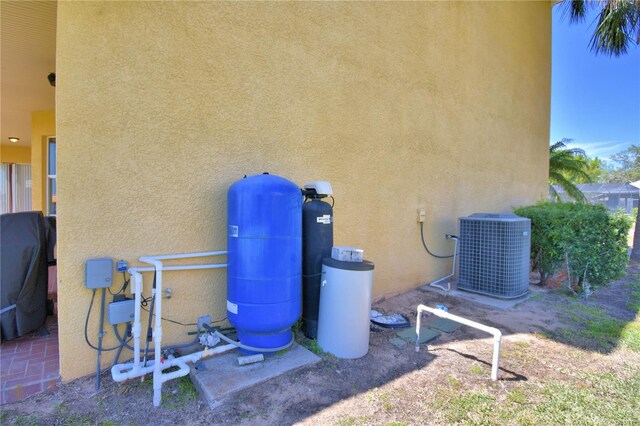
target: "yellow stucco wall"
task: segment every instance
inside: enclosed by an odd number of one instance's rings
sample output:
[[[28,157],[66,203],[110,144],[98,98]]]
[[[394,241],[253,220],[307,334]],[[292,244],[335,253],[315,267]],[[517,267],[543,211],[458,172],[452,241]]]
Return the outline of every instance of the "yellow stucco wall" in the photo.
[[[476,212],[505,212],[516,206],[537,201],[546,193],[549,124],[551,7],[547,2],[356,3],[60,2],[58,7],[57,98],[58,153],[59,323],[62,379],[67,380],[90,373],[95,367],[95,355],[84,343],[82,328],[91,292],[83,288],[85,259],[92,257],[124,258],[134,265],[141,255],[225,249],[226,235],[226,189],[244,175],[269,171],[301,184],[318,179],[331,181],[335,194],[335,244],[364,247],[366,256],[376,263],[374,294],[381,295],[413,288],[450,271],[450,262],[429,258],[421,247],[416,208],[427,208],[426,235],[432,249],[443,254],[453,249],[443,234],[457,232],[457,218]],[[209,312],[214,318],[225,316],[225,272],[166,273],[166,284],[175,294],[163,304],[165,317],[192,323],[197,315]],[[185,341],[184,328],[166,323],[165,336],[172,342]],[[97,319],[93,314],[89,336],[96,341]]]
[[[6,145],[0,145],[0,161],[10,163],[31,164],[31,151],[30,147],[25,147]]]
[[[46,215],[47,172],[47,137],[56,136],[56,120],[54,111],[32,112],[31,162],[32,168],[32,209],[43,211]]]

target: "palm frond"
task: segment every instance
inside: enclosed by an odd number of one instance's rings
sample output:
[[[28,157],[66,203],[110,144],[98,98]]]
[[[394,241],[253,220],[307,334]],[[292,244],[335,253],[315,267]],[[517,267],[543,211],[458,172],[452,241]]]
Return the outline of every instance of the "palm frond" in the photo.
[[[566,6],[563,15],[563,20],[568,14],[570,23],[579,23],[584,21],[586,15],[587,9],[587,1],[583,0],[572,0],[568,2],[565,2]]]
[[[610,0],[605,2],[599,15],[597,25],[593,35],[590,41],[590,47],[596,54],[603,53],[612,56],[619,56],[627,53],[628,49],[632,43],[640,44],[640,2],[636,0]]]
[[[563,20],[568,17],[571,24],[583,22],[590,7],[599,9],[594,32],[589,44],[592,51],[597,54],[603,53],[612,56],[620,56],[626,54],[632,43],[640,44],[640,0],[561,0],[563,10],[562,15]]]
[[[549,184],[549,190],[551,198],[553,201],[558,202],[562,201],[557,191],[553,185],[554,184]]]
[[[586,202],[586,198],[579,188],[569,180],[560,174],[555,174],[552,180],[550,176],[550,182],[559,186],[560,186],[569,197],[579,202]],[[559,198],[558,194],[555,195]]]
[[[586,198],[572,181],[579,179],[590,182],[592,177],[586,172],[588,164],[584,150],[577,148],[567,148],[565,144],[572,141],[569,139],[564,139],[551,145],[549,149],[550,154],[549,165],[549,183],[559,185],[566,193],[570,197],[580,202],[585,202]],[[560,197],[555,188],[551,187],[550,193],[553,199],[559,200]]]

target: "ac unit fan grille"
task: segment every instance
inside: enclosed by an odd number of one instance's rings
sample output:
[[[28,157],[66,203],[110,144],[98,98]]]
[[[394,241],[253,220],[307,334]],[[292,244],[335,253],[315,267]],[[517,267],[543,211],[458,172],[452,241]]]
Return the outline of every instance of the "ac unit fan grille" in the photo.
[[[530,237],[531,227],[530,220],[513,215],[483,214],[476,214],[471,216],[460,219],[460,258],[458,288],[464,290],[488,295],[501,298],[516,298],[528,292],[529,279]]]

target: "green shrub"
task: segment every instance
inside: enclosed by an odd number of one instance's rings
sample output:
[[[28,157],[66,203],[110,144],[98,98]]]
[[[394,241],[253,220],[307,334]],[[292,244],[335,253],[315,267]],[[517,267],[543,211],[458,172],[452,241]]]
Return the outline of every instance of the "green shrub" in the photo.
[[[610,214],[604,206],[576,203],[555,203],[543,202],[532,206],[522,207],[515,210],[517,215],[531,219],[532,224],[531,243],[531,256],[533,268],[539,270],[543,281],[549,276],[563,267],[568,267],[573,285],[582,288],[584,279],[593,287],[602,286],[623,273],[628,260],[627,247],[627,236],[632,221],[628,216],[618,213]]]

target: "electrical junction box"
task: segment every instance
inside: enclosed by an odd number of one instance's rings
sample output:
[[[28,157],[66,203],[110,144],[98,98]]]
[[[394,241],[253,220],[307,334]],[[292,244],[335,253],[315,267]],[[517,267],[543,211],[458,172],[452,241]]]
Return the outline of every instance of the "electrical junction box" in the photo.
[[[88,259],[85,264],[85,286],[90,289],[106,288],[111,286],[113,281],[113,271],[114,267],[112,258],[94,258],[92,259]]]
[[[108,305],[108,323],[114,325],[129,322],[134,320],[135,310],[135,299],[127,299],[121,301],[113,302]]]
[[[116,267],[118,272],[123,272],[127,271],[128,267],[128,265],[127,261],[123,260],[119,260],[117,263],[117,267]]]

